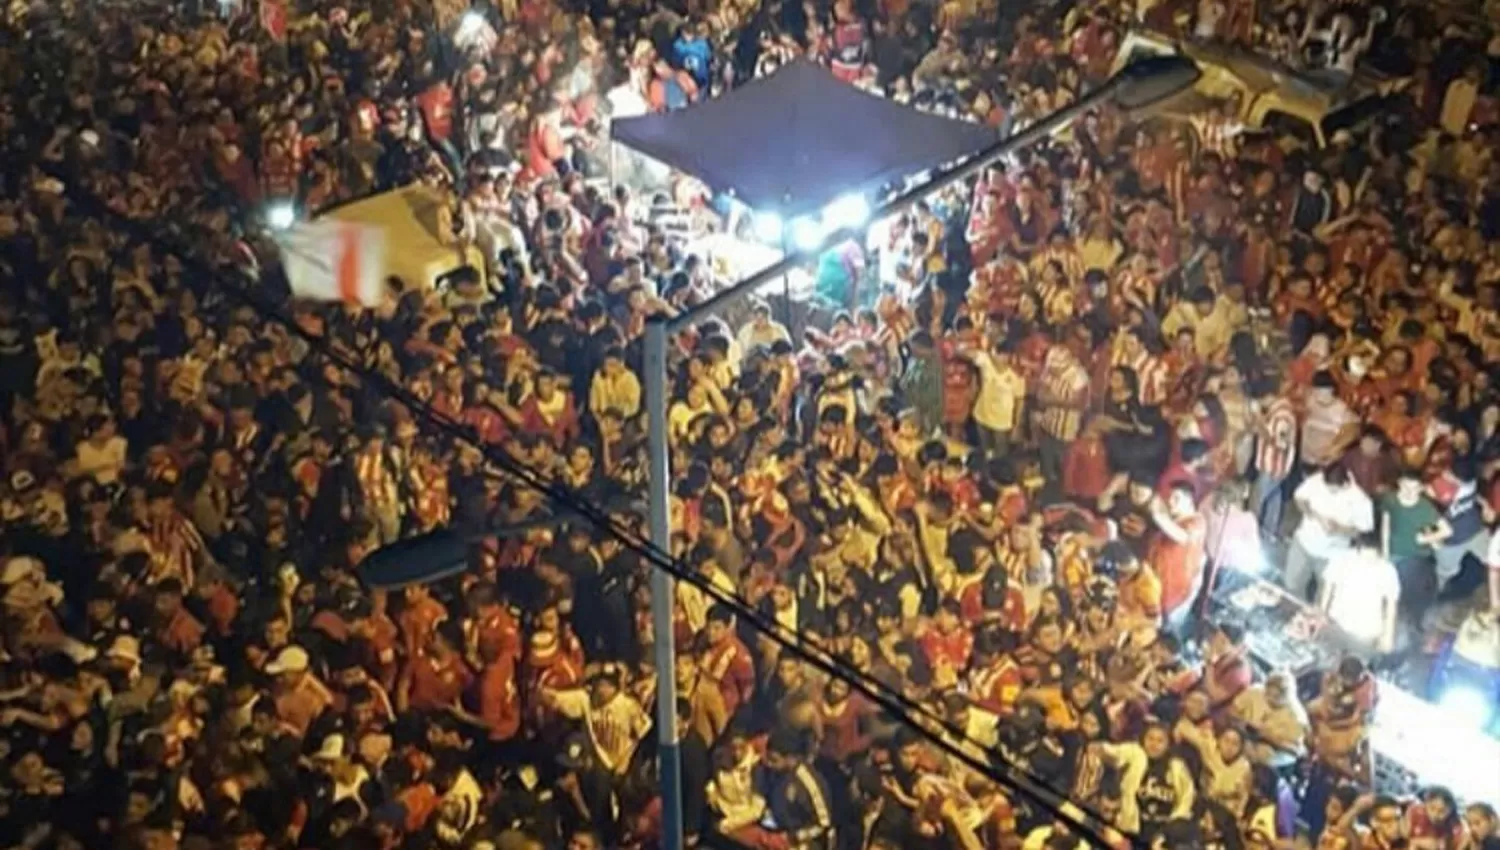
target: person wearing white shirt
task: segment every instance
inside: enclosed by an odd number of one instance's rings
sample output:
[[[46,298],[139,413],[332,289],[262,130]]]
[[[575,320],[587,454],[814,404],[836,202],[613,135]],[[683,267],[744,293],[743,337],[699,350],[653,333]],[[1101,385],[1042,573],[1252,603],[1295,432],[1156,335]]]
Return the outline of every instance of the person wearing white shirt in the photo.
[[[88,437],[76,446],[76,474],[80,477],[92,477],[101,485],[107,486],[116,483],[126,464],[128,443],[124,437],[118,435],[113,420],[103,414],[95,414],[87,424]]]
[[[1264,683],[1252,686],[1241,693],[1231,706],[1231,714],[1251,732],[1248,752],[1255,762],[1276,767],[1286,767],[1305,752],[1305,740],[1311,727],[1305,710],[1297,699],[1295,683],[1290,673],[1284,670],[1277,670],[1268,675]]]
[[[1337,73],[1343,80],[1353,76],[1359,60],[1372,44],[1375,29],[1385,16],[1384,10],[1377,9],[1372,10],[1362,33],[1351,16],[1343,12],[1337,12],[1326,18],[1315,9],[1314,13],[1309,15],[1302,39],[1304,51],[1312,48],[1323,69]],[[1319,20],[1326,20],[1326,25],[1319,29]]]
[[[718,816],[717,830],[723,835],[733,837],[734,833],[758,823],[768,810],[767,802],[757,788],[756,777],[760,757],[743,732],[730,732],[727,746],[716,755],[718,767],[714,776],[708,783],[706,792],[709,805]]]
[[[1355,536],[1375,530],[1373,503],[1353,479],[1344,465],[1336,464],[1307,478],[1295,491],[1294,500],[1301,512],[1301,519],[1288,550],[1283,581],[1288,590],[1305,599],[1309,599],[1309,587],[1322,573],[1329,560],[1347,552]]]
[[[1004,456],[1008,451],[1014,434],[1022,419],[1027,382],[1013,366],[1011,355],[998,348],[995,353],[982,350],[972,352],[969,357],[978,372],[979,386],[973,409],[973,416],[978,429],[980,447],[989,459]]]
[[[589,687],[559,691],[543,691],[544,700],[564,716],[582,722],[600,765],[614,775],[622,775],[629,766],[636,747],[650,729],[651,720],[637,700],[622,688],[621,672],[611,664],[592,676]]]
[[[1318,607],[1359,649],[1383,654],[1391,652],[1395,645],[1398,601],[1400,593],[1400,580],[1395,566],[1379,552],[1378,541],[1373,534],[1360,534],[1350,550],[1329,560],[1320,579]]]
[[[1139,742],[1105,743],[1090,744],[1104,759],[1119,769],[1122,800],[1120,814],[1116,822],[1119,828],[1132,835],[1141,836],[1152,834],[1166,822],[1188,817],[1192,811],[1196,797],[1194,779],[1182,760],[1172,753],[1170,732],[1161,724],[1152,724],[1145,729]]]
[[[753,306],[751,319],[740,328],[735,338],[742,355],[751,353],[758,348],[769,349],[772,344],[778,341],[791,342],[790,334],[784,325],[773,320],[770,307],[761,301]]]

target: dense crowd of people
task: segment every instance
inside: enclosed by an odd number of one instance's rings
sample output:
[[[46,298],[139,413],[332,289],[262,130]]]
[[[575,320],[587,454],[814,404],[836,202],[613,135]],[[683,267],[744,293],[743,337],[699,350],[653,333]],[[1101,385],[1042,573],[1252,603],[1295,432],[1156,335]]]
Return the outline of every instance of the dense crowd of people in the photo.
[[[1091,113],[1070,130],[817,263],[817,302],[792,332],[766,303],[731,309],[675,339],[670,427],[675,555],[701,582],[677,584],[674,630],[687,844],[794,850],[1092,847],[1065,819],[934,745],[935,740],[1017,766],[1144,847],[1482,850],[1500,846],[1495,804],[1427,786],[1412,798],[1375,786],[1367,733],[1388,658],[1439,649],[1459,630],[1500,629],[1500,555],[1490,533],[1500,501],[1500,232],[1500,125],[1493,120],[1500,47],[1475,11],[1441,4],[1190,2],[981,4],[962,0],[691,2],[332,3],[188,7],[10,3],[0,48],[0,599],[0,848],[648,848],[661,846],[647,565],[628,544],[575,517],[476,546],[467,573],[391,591],[361,583],[360,562],[381,545],[445,526],[509,525],[549,517],[547,500],[490,462],[492,451],[597,504],[640,496],[645,472],[639,341],[646,320],[686,308],[726,285],[690,236],[729,223],[704,187],[680,175],[649,189],[608,184],[603,128],[612,94],[675,110],[806,55],[849,81],[918,107],[995,125],[1024,126],[1106,78],[1129,31],[1231,43],[1307,73],[1344,79],[1368,64],[1409,82],[1375,114],[1315,145],[1239,121],[1232,105],[1180,118]],[[505,248],[442,291],[396,280],[382,310],[282,302],[264,210],[289,201],[306,213],[417,181],[454,192],[443,239]],[[1207,613],[1216,573],[1270,571],[1308,606],[1341,658],[1329,669],[1255,671],[1242,622]],[[805,662],[808,651],[922,708],[913,724]],[[702,588],[733,595],[801,641],[785,647]],[[420,411],[380,390],[377,374],[421,400]],[[466,429],[466,440],[429,426],[431,412]],[[286,303],[290,326],[256,299]]]

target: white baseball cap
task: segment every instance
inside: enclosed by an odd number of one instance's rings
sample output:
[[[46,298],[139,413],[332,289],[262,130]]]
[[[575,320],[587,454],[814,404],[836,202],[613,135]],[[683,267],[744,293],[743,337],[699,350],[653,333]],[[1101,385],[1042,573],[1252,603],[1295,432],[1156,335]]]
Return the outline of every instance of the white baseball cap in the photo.
[[[265,670],[268,674],[277,675],[289,672],[299,672],[306,671],[310,665],[310,658],[307,652],[299,646],[292,645],[283,648],[271,662],[266,665]]]

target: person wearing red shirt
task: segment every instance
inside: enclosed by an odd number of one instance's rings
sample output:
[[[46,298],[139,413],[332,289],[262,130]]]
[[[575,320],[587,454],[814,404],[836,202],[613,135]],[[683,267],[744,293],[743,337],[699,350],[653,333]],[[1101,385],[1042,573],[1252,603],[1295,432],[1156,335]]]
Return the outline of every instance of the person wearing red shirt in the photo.
[[[517,683],[517,655],[514,650],[501,643],[480,640],[480,657],[484,665],[473,694],[477,717],[489,733],[490,740],[500,742],[512,740],[519,732],[523,710]]]
[[[1442,786],[1434,786],[1423,790],[1419,800],[1408,807],[1405,817],[1406,836],[1413,846],[1433,848],[1437,850],[1456,850],[1467,847],[1464,819],[1452,792]]]
[[[716,682],[723,698],[727,715],[732,718],[739,707],[749,703],[754,694],[756,678],[754,665],[749,651],[735,633],[733,612],[722,606],[716,605],[709,610],[704,634],[705,642],[700,665],[704,675],[711,681]]]
[[[174,578],[169,578],[156,585],[155,609],[160,625],[156,638],[163,646],[186,657],[192,654],[203,641],[205,627],[183,606],[183,592],[181,582]]]
[[[1399,469],[1399,463],[1391,450],[1385,433],[1376,425],[1368,424],[1363,427],[1358,442],[1344,453],[1342,461],[1360,488],[1373,497],[1377,498],[1393,488]]]
[[[359,660],[385,691],[390,691],[396,683],[398,670],[397,648],[400,643],[400,632],[395,623],[382,611],[376,610],[369,600],[357,600],[349,614],[351,635],[355,640]]]
[[[522,653],[521,629],[516,615],[500,601],[494,582],[485,581],[477,584],[468,591],[469,608],[474,611],[473,641],[472,645],[480,658],[506,656],[518,659]]]
[[[439,624],[449,619],[447,609],[430,595],[430,591],[425,585],[411,585],[404,590],[404,607],[397,619],[409,655],[416,655],[432,638]]]
[[[1108,488],[1112,474],[1099,419],[1090,421],[1078,440],[1070,445],[1065,455],[1063,470],[1063,490],[1065,495],[1073,500],[1084,503],[1093,503]]]
[[[467,402],[461,415],[462,422],[473,429],[481,441],[493,445],[503,444],[511,434],[511,429],[505,417],[494,403],[494,394],[484,383],[475,383],[466,386]]]
[[[534,118],[528,135],[526,160],[528,174],[535,179],[547,179],[557,175],[557,164],[567,159],[568,151],[561,124],[561,112],[555,102]]]
[[[974,662],[968,674],[968,692],[978,706],[988,712],[1001,716],[1007,715],[1014,707],[1025,685],[1022,670],[1014,657],[1015,639],[995,631],[982,631],[974,643],[973,652]]]
[[[1160,534],[1153,539],[1148,558],[1152,569],[1161,582],[1161,607],[1166,624],[1173,627],[1181,625],[1186,619],[1201,587],[1204,566],[1205,524],[1197,510],[1192,489],[1188,484],[1177,484],[1164,504],[1160,501],[1154,502],[1151,509],[1152,517]]]
[[[1028,624],[1025,600],[1020,588],[1012,585],[1007,570],[990,554],[988,558],[990,564],[987,568],[976,562],[976,567],[984,570],[982,578],[968,585],[962,592],[959,600],[960,612],[965,623],[977,630],[995,627],[1013,633],[1024,632]],[[975,548],[976,558],[984,557],[988,549]]]
[[[956,673],[963,671],[968,664],[973,645],[973,634],[963,625],[959,601],[948,599],[943,602],[936,615],[931,626],[917,639],[931,668],[935,671],[946,665]]]
[[[867,716],[873,711],[870,704],[861,694],[852,694],[849,683],[833,678],[825,684],[819,707],[822,722],[823,736],[820,749],[822,754],[836,764],[846,764],[869,747],[869,737],[865,730]]]
[[[538,613],[521,669],[521,678],[528,701],[526,721],[532,732],[545,732],[558,718],[558,714],[541,699],[543,692],[565,690],[577,686],[583,679],[584,658],[581,647],[569,631],[564,629],[555,608],[549,607]]]
[[[559,448],[578,438],[580,432],[579,419],[572,393],[559,388],[557,375],[545,370],[537,374],[534,389],[521,406],[522,428],[525,432],[549,439]]]
[[[434,631],[423,652],[418,653],[410,660],[407,672],[398,686],[397,704],[400,710],[442,711],[454,706],[473,682],[473,675],[457,649],[462,645],[462,632],[455,624],[445,623]]]
[[[1167,466],[1159,478],[1157,491],[1162,499],[1168,499],[1173,489],[1179,486],[1188,486],[1195,502],[1207,494],[1211,446],[1205,440],[1194,438],[1187,438],[1182,440],[1177,452],[1177,460]]]
[[[973,478],[967,474],[963,459],[956,456],[948,458],[928,481],[929,491],[938,490],[947,494],[953,502],[954,511],[972,511],[981,503],[981,493]]]
[[[453,106],[454,94],[451,86],[445,81],[441,81],[428,88],[416,97],[417,105],[421,111],[428,134],[436,141],[445,142],[451,137],[453,128]]]

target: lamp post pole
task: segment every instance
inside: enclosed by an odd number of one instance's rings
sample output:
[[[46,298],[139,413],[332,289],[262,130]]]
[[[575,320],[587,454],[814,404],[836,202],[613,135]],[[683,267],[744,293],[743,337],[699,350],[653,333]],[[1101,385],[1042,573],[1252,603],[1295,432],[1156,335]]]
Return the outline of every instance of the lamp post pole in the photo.
[[[676,718],[675,646],[674,623],[675,580],[665,569],[652,570],[650,587],[654,659],[657,673],[656,712],[662,804],[662,850],[683,850],[684,832],[679,739]],[[670,470],[667,415],[667,349],[668,321],[662,317],[654,317],[646,323],[644,341],[645,393],[648,420],[649,480],[649,537],[655,547],[666,554],[672,551],[669,494]]]
[[[783,258],[674,317],[654,316],[646,323],[644,339],[644,392],[647,411],[649,462],[648,468],[650,540],[660,552],[671,553],[669,489],[671,478],[667,425],[667,335],[780,276],[787,276],[806,253],[814,255],[858,232],[862,226],[828,233],[814,252],[799,252],[783,229]],[[1113,101],[1132,110],[1156,103],[1190,87],[1200,74],[1190,60],[1177,57],[1159,57],[1132,64],[1074,103],[981,150],[967,160],[938,173],[929,180],[887,201],[870,215],[871,220],[889,217],[915,204],[923,197],[976,173],[991,164],[1056,132],[1090,109]],[[676,726],[675,648],[673,631],[674,581],[663,569],[652,572],[651,599],[657,684],[656,720],[658,729],[663,808],[662,850],[683,850],[683,820],[678,736]],[[789,280],[783,290],[789,296]]]

